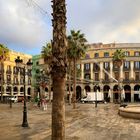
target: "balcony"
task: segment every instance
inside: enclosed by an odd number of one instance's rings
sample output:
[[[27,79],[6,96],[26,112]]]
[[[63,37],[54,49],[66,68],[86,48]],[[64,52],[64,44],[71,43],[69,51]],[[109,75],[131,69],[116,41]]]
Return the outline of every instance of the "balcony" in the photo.
[[[84,72],[88,72],[89,74],[90,70],[91,69],[84,69]]]
[[[105,84],[110,83],[110,79],[103,79],[102,83]]]
[[[29,72],[26,74],[30,77],[33,75],[31,74],[33,73]]]
[[[134,71],[140,71],[140,67],[134,67]]]
[[[129,79],[123,79],[123,83],[131,83],[131,80]]]
[[[113,71],[119,71],[120,68],[118,67],[113,67]]]
[[[18,81],[16,82],[12,83],[15,85],[19,85],[19,82]]]
[[[110,69],[110,67],[104,67],[105,70],[109,71]]]
[[[11,79],[7,79],[7,84],[11,84]]]
[[[11,74],[13,72],[11,70],[7,70],[6,73],[7,74]]]
[[[136,83],[140,83],[140,79],[135,79],[134,82]]]
[[[123,67],[123,71],[130,71],[130,66],[129,68],[125,67]]]
[[[101,71],[100,70],[99,66],[98,68],[94,67],[93,70],[95,72]]]
[[[18,71],[13,71],[13,74],[18,75]]]

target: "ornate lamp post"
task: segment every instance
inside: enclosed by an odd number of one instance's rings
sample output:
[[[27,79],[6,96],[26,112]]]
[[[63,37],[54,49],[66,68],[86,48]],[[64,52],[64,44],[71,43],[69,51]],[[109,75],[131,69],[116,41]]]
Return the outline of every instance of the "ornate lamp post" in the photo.
[[[25,76],[26,78],[26,67],[27,65],[27,69],[31,69],[31,67],[33,63],[32,63],[30,58],[29,61],[25,64],[23,64],[23,60],[19,58],[21,57],[18,56],[15,60],[16,65],[18,68],[19,71],[22,67],[23,65],[24,77],[24,101],[23,114],[23,118],[22,127],[28,127],[27,114],[26,99],[26,88],[25,90],[26,85],[26,81]]]

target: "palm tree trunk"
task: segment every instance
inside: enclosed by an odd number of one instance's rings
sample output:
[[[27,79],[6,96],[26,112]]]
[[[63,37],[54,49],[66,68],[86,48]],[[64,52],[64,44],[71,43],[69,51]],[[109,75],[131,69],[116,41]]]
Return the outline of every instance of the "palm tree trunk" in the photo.
[[[65,79],[63,78],[55,77],[57,78],[53,78],[53,91],[54,93],[52,107],[52,140],[64,140],[65,138],[65,103],[64,98],[65,90],[64,92],[65,84]]]
[[[1,102],[3,102],[3,94],[4,90],[3,86],[4,80],[4,65],[2,61],[1,64]]]
[[[74,59],[74,78],[72,79],[74,79],[73,92],[73,109],[77,108],[76,107],[76,59]]]
[[[65,88],[65,81],[66,71],[67,57],[66,52],[67,48],[66,31],[66,9],[65,0],[54,0],[52,1],[53,3],[53,18],[52,22],[53,28],[53,33],[52,52],[53,57],[52,62],[52,69],[51,74],[53,81],[53,94],[52,113],[52,140],[65,140],[65,102],[64,98]]]
[[[48,86],[49,90],[48,88],[49,96],[49,103],[51,103],[51,96],[52,98],[51,91],[51,77],[49,75],[49,88]]]
[[[69,85],[68,83],[69,87],[69,105],[71,105],[71,70],[70,65],[71,67],[71,61],[69,61],[69,71],[68,75],[69,79]]]

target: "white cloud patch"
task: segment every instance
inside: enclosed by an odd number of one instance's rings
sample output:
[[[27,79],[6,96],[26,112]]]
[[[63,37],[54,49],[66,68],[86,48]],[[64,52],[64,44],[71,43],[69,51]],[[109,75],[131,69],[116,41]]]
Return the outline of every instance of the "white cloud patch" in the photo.
[[[24,46],[25,48],[27,47],[31,47],[31,48],[44,43],[50,36],[50,25],[47,25],[47,22],[43,19],[48,18],[41,15],[41,14],[39,10],[32,6],[32,3],[27,3],[26,0],[1,0],[0,3],[0,10],[1,8],[0,17],[0,28],[1,26],[0,35],[0,41],[5,43],[8,44],[12,44],[19,47]]]
[[[68,20],[68,25],[69,29],[76,27],[75,29],[81,29],[82,32],[84,32],[87,38],[90,43],[96,42],[100,42],[107,43],[116,41],[119,42],[140,42],[140,23],[139,21],[140,17],[139,12],[140,14],[140,7],[139,9],[140,1],[138,0],[133,1],[131,0],[116,0],[118,1],[110,0],[93,0],[91,1],[71,0],[71,2],[68,2],[68,18],[69,16]]]

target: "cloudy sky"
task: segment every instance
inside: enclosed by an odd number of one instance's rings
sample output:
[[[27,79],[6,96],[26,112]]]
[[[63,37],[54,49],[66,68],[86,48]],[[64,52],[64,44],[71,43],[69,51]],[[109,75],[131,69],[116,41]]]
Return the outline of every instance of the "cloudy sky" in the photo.
[[[130,42],[135,43],[140,43],[140,10],[139,6],[140,4],[140,0],[87,0],[67,0],[67,35],[71,29],[78,30],[80,29],[82,33],[84,33],[89,43],[96,43],[100,42],[105,43],[110,43],[114,42],[119,43],[119,42],[124,43]],[[51,0],[0,0],[0,43],[6,44],[10,49],[26,53],[35,55],[40,53],[41,49],[44,44],[52,39],[51,14]]]

